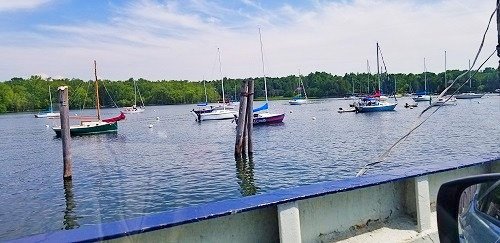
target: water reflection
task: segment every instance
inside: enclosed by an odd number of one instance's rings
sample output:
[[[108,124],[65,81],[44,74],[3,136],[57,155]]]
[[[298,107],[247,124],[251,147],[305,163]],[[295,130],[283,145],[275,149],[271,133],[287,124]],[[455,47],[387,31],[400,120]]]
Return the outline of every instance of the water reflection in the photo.
[[[74,200],[74,198],[72,180],[64,180],[64,185],[65,199],[66,205],[64,213],[63,225],[66,230],[77,228],[79,227],[79,225],[77,221],[78,217],[77,218],[75,207],[76,209],[76,204]]]
[[[254,165],[252,156],[247,157],[243,156],[243,157],[236,158],[236,176],[238,179],[238,183],[240,187],[239,190],[242,196],[246,196],[255,195],[259,189],[259,188],[255,186],[254,177]]]

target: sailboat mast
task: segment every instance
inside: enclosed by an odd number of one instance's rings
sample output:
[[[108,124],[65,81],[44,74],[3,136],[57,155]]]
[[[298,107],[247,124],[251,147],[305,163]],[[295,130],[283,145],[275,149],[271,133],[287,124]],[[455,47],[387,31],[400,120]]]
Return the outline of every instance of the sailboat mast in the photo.
[[[299,72],[299,79],[302,86],[303,92],[304,90],[304,95],[306,100],[308,99],[307,96],[305,88],[305,86],[302,80],[301,75],[300,69],[298,70]]]
[[[49,84],[48,91],[49,89],[49,94],[50,108],[50,112],[53,112],[53,107],[51,95],[50,85]]]
[[[353,77],[351,76],[352,90],[352,96],[354,96],[354,84]]]
[[[447,72],[446,57],[446,49],[445,51],[445,57],[444,55],[445,59],[445,66],[444,81],[444,87],[446,90],[447,84]]]
[[[424,91],[427,96],[427,85],[426,72],[427,74],[426,65],[426,60],[424,57]]]
[[[367,78],[368,76],[367,81],[367,94],[371,93],[370,92],[370,68],[369,61],[367,58],[367,71],[368,73]]]
[[[133,79],[134,87],[134,106],[138,105],[137,104],[137,87],[135,79]]]
[[[204,90],[205,98],[205,104],[209,103],[208,102],[208,100],[206,88],[206,83],[204,77],[203,79]]]
[[[222,73],[221,58],[220,50],[221,49],[217,48],[218,52],[219,69],[221,79],[222,95],[223,105],[222,103],[223,109],[224,111],[225,109],[225,102],[224,85]]]
[[[470,58],[469,61],[469,91],[471,88],[471,80],[472,82],[471,77],[471,72],[470,68],[471,70],[470,62]]]
[[[95,81],[96,97],[96,103],[97,117],[99,121],[100,119],[100,104],[98,90],[98,82],[97,75],[96,62],[94,59],[94,67]]]
[[[259,35],[260,45],[261,55],[262,69],[264,82],[265,94],[266,103],[268,103],[267,85],[267,83],[265,71],[264,57],[263,50],[263,46],[261,34],[261,30],[259,26],[258,31],[259,29]]]
[[[380,93],[381,91],[381,87],[380,89],[381,83],[380,72],[379,57],[379,46],[378,42],[376,43],[377,49],[377,67],[378,83],[378,89]]]

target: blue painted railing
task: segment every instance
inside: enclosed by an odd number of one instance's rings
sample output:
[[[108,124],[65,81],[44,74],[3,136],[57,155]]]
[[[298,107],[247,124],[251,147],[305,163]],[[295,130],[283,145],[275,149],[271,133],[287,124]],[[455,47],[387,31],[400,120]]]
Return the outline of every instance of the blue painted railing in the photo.
[[[258,195],[241,198],[210,203],[180,209],[172,211],[153,214],[121,221],[92,225],[83,226],[77,229],[62,231],[58,231],[30,236],[14,240],[10,242],[77,242],[107,240],[171,227],[223,216],[252,210],[284,203],[299,200],[363,188],[425,175],[448,171],[473,166],[488,164],[500,160],[500,156],[495,158],[478,158],[474,160],[442,162],[422,167],[414,167],[410,171],[407,167],[393,170],[379,174],[321,183],[285,189],[281,189]]]

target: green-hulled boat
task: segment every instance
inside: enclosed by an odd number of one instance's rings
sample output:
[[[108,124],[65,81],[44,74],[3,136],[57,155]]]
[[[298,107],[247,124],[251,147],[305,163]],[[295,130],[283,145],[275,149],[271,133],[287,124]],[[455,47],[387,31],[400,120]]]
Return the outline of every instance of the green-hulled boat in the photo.
[[[96,99],[96,103],[97,117],[94,117],[95,120],[89,119],[81,121],[79,125],[70,126],[70,135],[74,136],[75,135],[86,135],[108,133],[116,133],[118,129],[118,125],[117,122],[126,118],[123,112],[118,116],[112,118],[101,120],[100,113],[100,108],[98,90],[98,82],[96,68],[96,61],[94,61],[95,81]],[[56,134],[56,136],[61,136],[61,126],[56,126],[52,128]]]

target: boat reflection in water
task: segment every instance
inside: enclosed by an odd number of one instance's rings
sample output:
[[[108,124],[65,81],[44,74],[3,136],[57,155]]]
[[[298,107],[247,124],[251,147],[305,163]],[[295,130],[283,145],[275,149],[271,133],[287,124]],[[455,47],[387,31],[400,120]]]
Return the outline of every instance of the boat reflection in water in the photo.
[[[75,207],[76,209],[76,204],[74,200],[73,187],[72,180],[64,180],[64,190],[66,206],[64,212],[63,224],[63,228],[66,230],[77,228],[80,226],[77,221],[78,217],[77,218]]]
[[[239,190],[242,196],[248,196],[255,195],[259,189],[259,188],[255,186],[254,175],[254,170],[253,155],[248,157],[244,157],[236,158],[236,176],[238,179],[238,183],[240,187]]]

